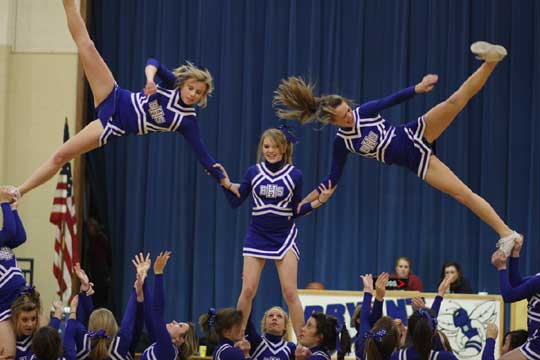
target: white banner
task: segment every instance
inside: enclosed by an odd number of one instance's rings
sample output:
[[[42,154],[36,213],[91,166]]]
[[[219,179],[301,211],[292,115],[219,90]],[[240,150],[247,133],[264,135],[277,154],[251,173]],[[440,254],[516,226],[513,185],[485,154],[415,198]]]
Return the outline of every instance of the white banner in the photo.
[[[504,320],[504,304],[501,296],[493,295],[447,294],[443,300],[438,317],[438,329],[442,331],[447,335],[453,351],[459,359],[466,359],[471,360],[480,359],[486,339],[486,327],[489,322],[495,323],[499,328],[500,333],[495,346],[495,359],[499,354],[499,339],[502,335]],[[300,298],[304,308],[304,315],[306,319],[313,311],[322,312],[336,317],[341,324],[345,324],[351,329],[351,317],[354,312],[355,307],[361,304],[363,297],[363,292],[341,291],[298,290]],[[412,297],[423,296],[428,307],[431,305],[436,294],[404,291],[387,291],[384,301],[383,314],[395,318],[400,318],[406,326],[408,317],[413,311],[411,304]],[[350,330],[351,336],[355,336],[355,330]]]

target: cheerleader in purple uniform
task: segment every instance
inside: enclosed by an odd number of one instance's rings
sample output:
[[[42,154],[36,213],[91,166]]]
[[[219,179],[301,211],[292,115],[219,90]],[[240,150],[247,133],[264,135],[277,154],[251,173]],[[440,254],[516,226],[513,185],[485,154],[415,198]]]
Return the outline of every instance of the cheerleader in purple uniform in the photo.
[[[524,241],[520,238],[516,243],[511,254],[508,270],[507,269],[507,257],[502,251],[496,251],[492,256],[492,263],[499,271],[499,277],[501,294],[505,302],[510,303],[519,301],[524,299],[528,299],[528,338],[526,342],[518,348],[504,354],[500,359],[503,360],[516,360],[529,359],[540,360],[540,274],[529,276],[521,277],[519,270],[519,255]]]
[[[294,331],[297,335],[303,324],[303,309],[297,293],[297,277],[299,253],[296,243],[298,232],[294,220],[297,217],[304,215],[325,203],[334,192],[335,187],[322,185],[320,194],[311,202],[298,206],[301,199],[303,180],[301,171],[292,165],[293,137],[283,126],[283,129],[268,129],[261,136],[258,151],[258,157],[261,162],[250,167],[240,184],[231,184],[229,189],[223,189],[228,201],[233,208],[239,207],[248,196],[252,195],[251,208],[251,221],[244,242],[243,252],[244,260],[242,290],[236,307],[244,314],[243,326],[246,327],[252,304],[266,259],[274,259],[277,268],[284,298],[288,306]],[[225,169],[220,164],[216,165],[225,174],[225,181],[229,182],[229,177]],[[235,196],[228,190],[239,193],[240,197]]]
[[[294,359],[296,345],[292,342],[288,341],[290,336],[288,330],[290,323],[287,313],[280,306],[275,306],[265,311],[261,324],[262,336],[256,329],[250,316],[245,333],[251,347],[251,358],[254,360],[289,360]]]
[[[164,294],[163,273],[171,254],[168,250],[156,257],[154,264],[154,286],[153,297],[148,293],[146,286],[144,293],[144,316],[146,326],[152,345],[145,349],[140,359],[143,360],[187,360],[194,352],[198,345],[197,337],[194,324],[190,323],[173,321],[166,323],[164,319]],[[139,275],[141,266],[144,268],[144,262],[149,268],[150,264],[149,258],[144,259],[141,253],[135,263]],[[143,270],[144,273],[148,270]]]
[[[79,279],[81,284],[80,292],[77,296],[76,304],[72,304],[72,310],[68,326],[70,330],[69,335],[69,340],[64,343],[65,352],[71,355],[75,354],[78,359],[88,358],[93,359],[127,359],[132,358],[130,353],[137,321],[142,322],[142,318],[137,319],[136,315],[139,302],[142,306],[142,286],[136,282],[127,304],[121,324],[118,326],[114,316],[110,310],[103,308],[93,310],[93,305],[90,297],[93,293],[92,284],[78,262],[74,267],[74,271]],[[139,279],[139,273],[136,278]]]
[[[290,77],[279,85],[274,98],[274,104],[279,107],[276,114],[283,119],[297,119],[303,124],[315,118],[319,122],[332,124],[339,128],[333,144],[333,157],[330,173],[320,184],[325,184],[331,180],[335,186],[339,181],[349,153],[354,153],[389,164],[397,164],[408,168],[433,187],[450,195],[467,207],[500,235],[498,246],[509,255],[514,242],[520,235],[510,229],[487,202],[469,188],[436,156],[432,152],[431,145],[446,129],[474,95],[482,88],[499,61],[503,59],[507,53],[504,47],[483,42],[478,42],[471,45],[471,51],[484,62],[475,73],[468,78],[454,94],[419,118],[403,125],[393,126],[379,114],[383,110],[412,98],[415,94],[428,92],[432,90],[439,78],[435,75],[426,75],[421,82],[384,98],[368,102],[352,110],[349,100],[339,95],[330,95],[319,97],[313,96],[313,86],[296,77]],[[321,189],[319,188],[309,194],[303,201],[312,201],[316,199]]]
[[[50,179],[65,163],[78,156],[105,144],[113,138],[131,134],[143,135],[153,132],[180,132],[191,145],[199,161],[207,171],[224,186],[229,184],[223,182],[223,176],[220,171],[212,166],[215,162],[208,152],[200,136],[196,110],[196,106],[206,107],[208,96],[213,92],[213,82],[211,74],[205,69],[201,69],[188,62],[171,72],[154,59],[149,60],[145,69],[147,83],[143,92],[133,92],[120,88],[116,83],[110,70],[96,49],[87,31],[86,26],[77,9],[74,0],[63,0],[69,30],[77,46],[82,66],[93,95],[97,118],[64,144],[17,189],[13,188],[13,194],[19,197]],[[163,82],[157,87],[153,79],[157,75]]]
[[[62,357],[63,346],[62,345],[62,341],[57,330],[49,326],[39,328],[33,337],[32,350],[33,354],[25,360],[75,360],[77,356],[68,356],[64,353]]]
[[[337,350],[337,360],[343,360],[350,351],[351,345],[351,339],[345,325],[340,326],[336,318],[320,312],[313,312],[300,331],[298,339],[298,345],[295,352],[295,360],[330,360],[333,353]]]
[[[0,205],[3,216],[3,225],[0,231],[0,339],[2,339],[2,346],[6,354],[11,355],[15,355],[15,338],[13,328],[10,320],[11,312],[11,306],[24,287],[26,282],[23,273],[17,265],[15,256],[13,249],[24,243],[26,239],[26,232],[16,209],[17,203],[8,204],[14,200],[6,188],[0,188]]]
[[[225,308],[217,310],[211,307],[207,314],[202,315],[199,319],[199,323],[207,338],[219,342],[213,353],[213,360],[243,360],[250,359],[250,351],[251,349],[250,342],[244,339],[243,315],[241,310],[230,308]]]
[[[40,327],[40,323],[39,319],[41,312],[41,305],[40,294],[32,287],[24,287],[21,292],[20,295],[16,298],[11,307],[11,319],[16,337],[16,360],[23,360],[30,359],[33,354],[33,344],[34,336]],[[54,301],[54,314],[49,321],[48,326],[58,331],[60,325],[63,312],[63,307],[61,301]]]

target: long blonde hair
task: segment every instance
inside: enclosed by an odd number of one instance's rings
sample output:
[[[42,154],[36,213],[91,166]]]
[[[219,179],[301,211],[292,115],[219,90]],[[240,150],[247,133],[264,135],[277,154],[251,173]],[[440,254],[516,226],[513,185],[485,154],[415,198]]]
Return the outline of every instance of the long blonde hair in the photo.
[[[313,92],[315,85],[311,83],[307,83],[300,77],[293,77],[287,79],[283,79],[274,93],[273,105],[276,107],[276,115],[280,118],[286,120],[291,120],[295,119],[304,124],[314,120],[323,123],[329,123],[336,113],[335,109],[344,102],[352,105],[352,101],[339,95],[328,95],[316,97]]]
[[[185,64],[173,70],[173,72],[177,79],[177,88],[180,90],[188,80],[193,79],[205,83],[206,87],[206,91],[205,93],[197,105],[202,108],[206,107],[207,105],[208,98],[212,93],[214,89],[213,80],[211,73],[207,69],[203,69],[196,66],[188,60]]]
[[[195,323],[188,323],[189,328],[185,334],[183,335],[184,339],[184,343],[178,347],[179,353],[179,358],[183,360],[187,360],[195,351],[198,347],[198,338],[196,332]]]
[[[283,314],[285,322],[285,327],[284,332],[282,336],[282,339],[286,341],[290,341],[290,334],[288,330],[290,325],[290,320],[288,315],[285,311],[284,309],[279,306],[273,306],[265,312],[261,321],[261,333],[267,333],[266,322],[267,317],[270,311],[274,309],[277,309]]]
[[[258,162],[264,161],[264,157],[262,151],[265,138],[271,139],[284,153],[283,158],[286,164],[292,164],[293,144],[287,140],[286,136],[281,130],[274,128],[266,129],[261,136],[260,141],[258,146],[257,157]]]
[[[95,332],[101,330],[105,331],[106,338],[91,338],[91,351],[88,357],[92,360],[99,360],[106,359],[110,356],[109,349],[112,339],[118,332],[118,325],[113,314],[109,309],[101,308],[93,311],[89,319],[88,330]]]

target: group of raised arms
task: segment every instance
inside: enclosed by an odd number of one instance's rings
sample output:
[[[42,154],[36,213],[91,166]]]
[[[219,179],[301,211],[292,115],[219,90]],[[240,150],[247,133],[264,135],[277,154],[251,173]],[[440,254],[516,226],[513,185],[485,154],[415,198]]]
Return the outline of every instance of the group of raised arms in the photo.
[[[79,264],[75,264],[74,270],[80,284],[80,291],[71,299],[69,316],[63,320],[63,303],[54,302],[54,311],[47,326],[40,326],[42,308],[39,293],[35,288],[26,286],[12,250],[26,241],[25,230],[14,204],[9,204],[10,194],[5,188],[0,188],[0,197],[4,225],[0,233],[0,307],[0,360],[13,359],[23,360],[32,359],[48,360],[69,359],[133,359],[145,328],[148,339],[139,359],[148,360],[186,360],[200,348],[196,328],[192,322],[164,321],[165,299],[164,273],[171,256],[169,251],[161,252],[152,263],[150,256],[139,253],[133,257],[134,283],[124,311],[121,323],[117,323],[112,312],[105,308],[94,309],[92,300],[93,284]],[[277,305],[264,312],[259,331],[249,311],[238,308],[209,309],[199,320],[200,327],[206,336],[206,344],[215,344],[212,354],[213,360],[265,360],[269,359],[290,360],[329,360],[336,351],[338,360],[343,360],[353,347],[356,359],[458,359],[445,334],[437,325],[438,311],[453,279],[449,274],[440,284],[437,295],[429,308],[421,297],[412,299],[413,312],[405,322],[382,315],[389,273],[380,273],[375,283],[371,274],[362,275],[363,298],[353,314],[350,326],[356,335],[351,339],[347,324],[340,324],[335,317],[319,312],[311,313],[296,331],[286,311]],[[519,238],[512,249],[508,271],[506,254],[500,249],[493,253],[492,263],[499,271],[501,293],[505,301],[510,302],[529,299],[528,336],[514,332],[505,335],[500,359],[538,359],[540,322],[540,275],[521,277],[519,270],[519,257],[524,241]],[[486,339],[482,353],[482,360],[494,359],[495,345],[499,330],[495,324],[488,324],[485,330]],[[145,284],[152,267],[154,275],[153,291]],[[65,320],[65,328],[62,340],[57,331]],[[291,328],[296,334],[297,343],[291,342]]]
[[[481,41],[472,44],[470,50],[482,63],[452,95],[417,118],[401,125],[391,125],[380,112],[433,89],[438,80],[437,75],[428,74],[418,83],[383,98],[352,107],[352,101],[340,95],[316,96],[314,86],[300,77],[293,76],[282,80],[275,92],[273,102],[277,117],[285,121],[296,120],[302,123],[317,122],[337,126],[337,132],[332,145],[332,160],[329,172],[307,196],[303,197],[303,174],[292,162],[293,147],[297,141],[284,125],[265,130],[259,140],[257,163],[249,167],[239,183],[232,182],[223,164],[215,162],[202,140],[197,119],[197,107],[204,108],[214,88],[212,76],[208,70],[188,62],[171,71],[154,58],[148,59],[145,69],[146,84],[142,92],[133,92],[120,87],[94,45],[73,0],[63,0],[69,30],[78,50],[82,66],[94,98],[97,117],[63,145],[18,187],[8,186],[2,189],[4,217],[13,217],[15,233],[0,251],[1,259],[8,262],[6,269],[15,269],[12,249],[23,241],[24,230],[14,208],[25,194],[49,180],[68,161],[124,135],[144,135],[151,132],[179,132],[188,141],[204,169],[220,184],[231,207],[238,207],[251,194],[251,220],[244,239],[242,289],[235,309],[209,314],[205,326],[225,341],[219,356],[227,356],[240,336],[240,329],[253,329],[249,316],[266,259],[274,259],[279,276],[283,297],[289,310],[293,330],[302,344],[315,344],[313,339],[323,339],[317,345],[296,347],[296,356],[327,356],[336,346],[338,334],[334,331],[334,321],[323,314],[313,315],[305,324],[302,305],[297,294],[297,277],[300,255],[297,244],[298,230],[294,221],[326,203],[333,196],[350,152],[388,164],[396,164],[411,170],[433,187],[453,197],[468,208],[498,234],[499,262],[503,255],[507,257],[524,238],[503,221],[489,203],[463,183],[432,151],[432,144],[447,128],[475,94],[480,91],[497,65],[508,54],[504,47]],[[143,358],[175,358],[182,344],[191,349],[186,332],[193,331],[188,323],[163,323],[162,273],[170,254],[165,252],[155,260],[156,283],[152,302],[143,290],[150,259],[136,257],[137,279],[120,329],[109,311],[92,312],[88,297],[91,287],[79,294],[77,309],[69,323],[64,340],[65,356],[82,351],[104,355],[112,345],[120,357],[125,356],[137,335],[140,313],[145,313],[144,322],[157,343],[144,352]],[[8,339],[6,349],[13,348],[14,338],[5,333],[21,335],[6,324],[11,315],[9,310],[17,301],[24,279],[19,271],[8,272],[1,269],[0,279],[9,278],[7,291],[2,292],[0,334]],[[378,339],[394,338],[393,322],[384,317],[377,322],[369,322],[369,338],[357,337],[356,341],[364,341],[368,351]],[[409,323],[408,337],[414,342],[417,327],[424,334],[435,331],[433,313],[429,310],[415,312]],[[272,337],[254,335],[262,345],[273,347]],[[26,288],[23,303],[32,302],[38,293]],[[410,352],[423,358],[428,348],[425,344]],[[511,277],[510,286],[530,288],[532,280],[514,284]],[[249,342],[241,342],[239,355],[249,352]],[[370,277],[365,277],[365,288],[370,289]],[[394,342],[389,342],[388,351],[396,349]],[[84,274],[81,269],[78,274],[83,282]],[[289,354],[295,353],[288,344]]]

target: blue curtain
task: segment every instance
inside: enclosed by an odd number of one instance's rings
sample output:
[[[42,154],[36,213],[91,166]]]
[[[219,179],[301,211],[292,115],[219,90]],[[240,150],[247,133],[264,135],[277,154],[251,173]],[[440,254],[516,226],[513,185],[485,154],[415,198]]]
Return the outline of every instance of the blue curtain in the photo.
[[[219,0],[92,1],[91,31],[94,41],[121,86],[133,90],[144,88],[144,67],[147,57],[155,57],[171,68],[189,60],[208,68],[215,78],[216,91],[198,117],[203,137],[212,154],[227,168],[233,179],[239,179],[255,160],[259,136],[264,129],[278,124],[271,105],[273,93],[281,78],[298,74],[317,83],[320,93],[339,93],[359,103],[386,95],[420,81],[425,73],[438,73],[439,82],[433,91],[383,113],[394,125],[414,119],[448,97],[481,63],[470,54],[469,45],[477,39],[504,44],[510,54],[497,68],[489,81],[436,143],[437,155],[472,189],[487,199],[511,227],[525,234],[522,270],[532,274],[540,270],[533,254],[540,254],[540,143],[540,2],[532,0],[416,1]],[[249,220],[248,203],[236,211],[229,208],[220,189],[196,161],[189,145],[178,134],[154,134],[142,137],[129,136],[88,154],[87,179],[94,203],[113,243],[115,311],[122,308],[134,278],[130,258],[139,251],[171,250],[174,254],[166,273],[167,317],[194,320],[210,306],[234,306],[241,288],[242,242]],[[497,273],[489,262],[498,235],[456,201],[436,191],[407,170],[351,155],[338,190],[328,205],[298,221],[301,258],[298,277],[300,288],[315,279],[330,289],[361,289],[360,274],[394,270],[394,259],[401,254],[412,258],[414,271],[422,278],[427,290],[436,290],[441,264],[446,260],[457,260],[477,291],[499,292]],[[293,124],[302,140],[295,150],[295,165],[303,170],[306,193],[328,172],[335,128]],[[255,303],[256,316],[269,306],[283,303],[274,264],[267,262]]]

